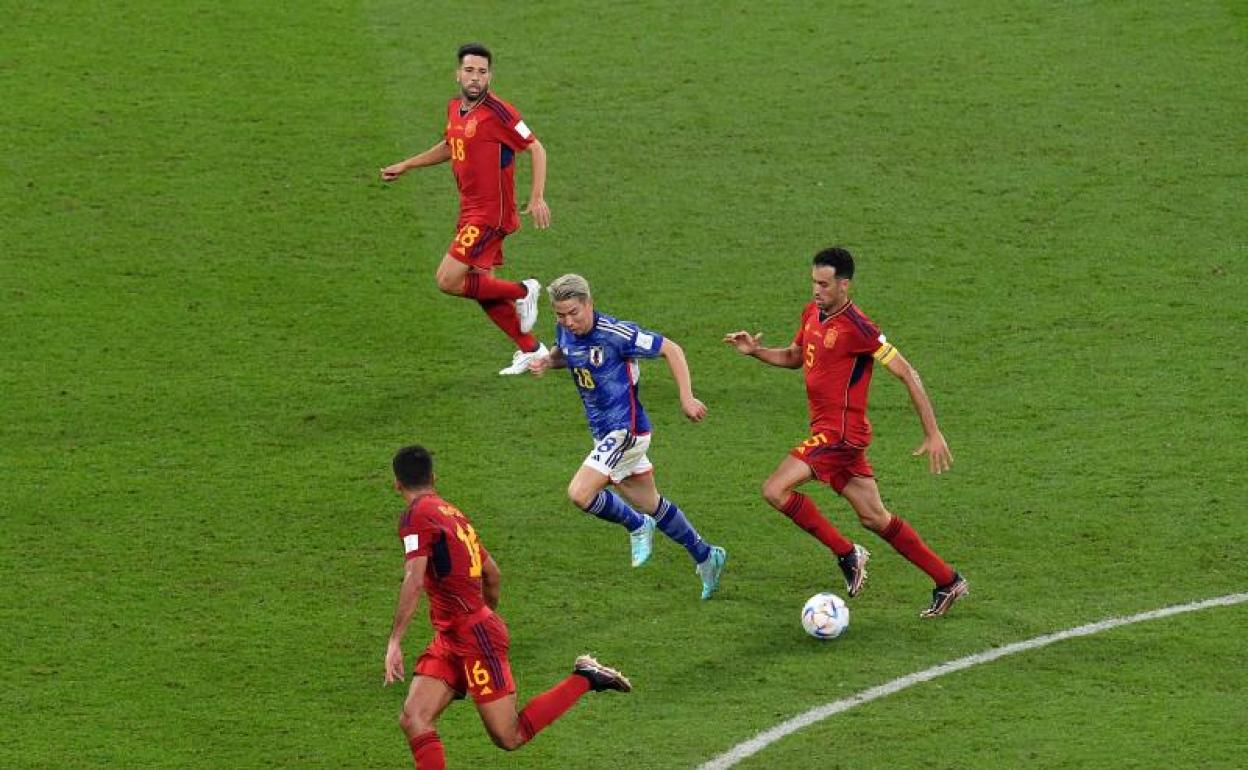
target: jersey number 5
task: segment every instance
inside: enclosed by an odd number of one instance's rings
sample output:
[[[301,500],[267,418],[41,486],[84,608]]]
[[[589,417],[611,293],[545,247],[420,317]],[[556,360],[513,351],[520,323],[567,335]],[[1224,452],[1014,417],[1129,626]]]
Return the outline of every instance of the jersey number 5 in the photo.
[[[805,363],[807,368],[813,367],[815,363],[815,347],[814,343],[807,343],[805,351]]]
[[[462,541],[469,553],[470,561],[469,577],[475,578],[482,576],[482,562],[479,541],[474,529],[470,524],[464,524],[456,523],[456,534],[459,540]]]

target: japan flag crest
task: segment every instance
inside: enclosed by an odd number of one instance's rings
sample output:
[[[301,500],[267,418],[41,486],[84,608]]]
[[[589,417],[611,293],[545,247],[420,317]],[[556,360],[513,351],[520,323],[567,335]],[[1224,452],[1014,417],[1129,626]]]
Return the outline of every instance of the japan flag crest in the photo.
[[[604,352],[602,346],[592,346],[589,352],[589,361],[592,366],[597,367],[601,366],[604,360]]]

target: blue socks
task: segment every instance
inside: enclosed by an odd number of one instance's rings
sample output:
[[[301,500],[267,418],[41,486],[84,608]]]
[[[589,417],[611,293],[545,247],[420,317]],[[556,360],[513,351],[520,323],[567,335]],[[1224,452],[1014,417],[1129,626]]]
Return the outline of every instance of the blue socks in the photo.
[[[697,564],[707,560],[710,553],[710,547],[693,527],[679,507],[668,499],[660,497],[659,505],[654,515],[658,529],[671,539],[684,547]],[[633,532],[644,524],[644,516],[631,507],[612,491],[602,489],[585,511],[597,518],[624,526],[628,531]]]
[[[706,560],[710,553],[710,547],[692,526],[678,506],[666,498],[660,497],[659,505],[654,514],[658,529],[670,538],[684,547],[696,562],[700,563]]]
[[[633,532],[644,524],[643,516],[632,508],[613,492],[606,490],[601,490],[585,511],[603,520],[623,525],[628,531]]]

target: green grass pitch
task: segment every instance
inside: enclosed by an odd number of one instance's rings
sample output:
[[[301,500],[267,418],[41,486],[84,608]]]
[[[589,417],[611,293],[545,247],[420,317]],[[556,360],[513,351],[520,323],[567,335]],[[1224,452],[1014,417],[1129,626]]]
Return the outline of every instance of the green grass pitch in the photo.
[[[420,4],[395,1],[0,3],[0,766],[19,768],[410,767],[397,720],[403,689],[382,689],[382,659],[401,568],[387,463],[395,447],[417,440],[436,450],[442,493],[468,512],[504,571],[503,605],[522,702],[566,674],[575,655],[590,650],[633,677],[635,694],[590,697],[517,754],[496,751],[467,704],[452,706],[440,726],[451,767],[692,768],[791,715],[953,658],[1091,621],[1247,590],[1245,331],[1248,326],[1248,12],[1242,2],[719,3]],[[511,351],[473,304],[438,295],[432,272],[452,233],[456,196],[446,168],[422,170],[384,187],[376,170],[434,143],[453,84],[453,47],[473,38],[496,50],[495,90],[517,105],[549,150],[552,229],[509,238],[507,276],[586,274],[602,309],[668,333],[686,348],[708,421],[685,423],[663,364],[642,369],[660,485],[730,557],[720,596],[702,604],[689,560],[665,540],[644,570],[629,570],[625,535],[574,510],[563,493],[589,442],[573,389],[563,377],[499,379]],[[1111,631],[957,673],[832,718],[765,750],[742,767],[1234,767],[1248,751],[1248,607],[1239,605]],[[823,645],[801,635],[797,614],[807,595],[842,586],[827,553],[761,501],[759,484],[806,429],[801,377],[736,357],[718,338],[742,326],[783,344],[808,293],[809,255],[835,242],[859,255],[855,297],[922,373],[957,461],[951,474],[934,478],[909,453],[921,436],[903,387],[881,375],[873,386],[874,462],[887,501],[972,580],[973,595],[941,622],[919,622],[928,581],[868,533],[873,575],[844,638]],[[848,509],[827,490],[810,489],[826,513],[857,537]],[[423,610],[404,646],[415,655],[429,635]]]

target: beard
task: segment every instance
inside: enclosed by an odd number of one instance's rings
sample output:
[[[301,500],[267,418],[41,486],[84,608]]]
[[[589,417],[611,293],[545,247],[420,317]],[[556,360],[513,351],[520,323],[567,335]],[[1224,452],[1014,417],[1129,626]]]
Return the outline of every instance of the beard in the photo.
[[[462,98],[468,101],[475,101],[483,97],[489,91],[488,86],[480,86],[476,92],[475,95],[469,91],[468,87],[461,86],[461,94]]]

